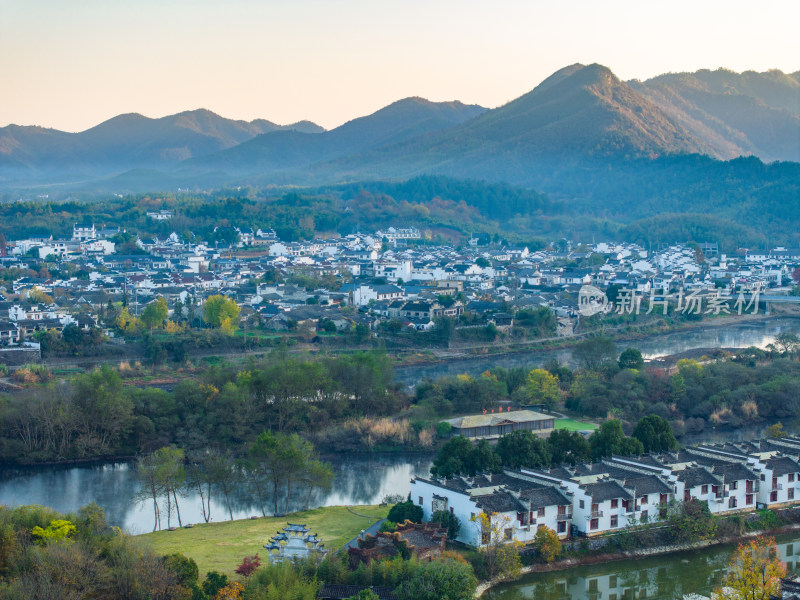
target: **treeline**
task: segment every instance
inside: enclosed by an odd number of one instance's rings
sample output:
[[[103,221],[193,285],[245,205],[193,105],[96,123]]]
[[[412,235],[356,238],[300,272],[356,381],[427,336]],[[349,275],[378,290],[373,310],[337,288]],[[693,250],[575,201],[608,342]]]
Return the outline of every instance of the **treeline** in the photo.
[[[577,415],[598,418],[616,416],[632,424],[652,413],[667,420],[677,435],[701,431],[710,426],[736,427],[769,419],[785,419],[800,415],[800,400],[793,391],[800,385],[800,341],[795,334],[783,334],[769,350],[746,349],[731,357],[723,353],[708,361],[681,360],[674,371],[646,368],[640,352],[630,347],[619,355],[615,342],[605,337],[590,338],[576,345],[572,354],[578,365],[574,370],[553,360],[541,368],[530,370],[524,367],[490,369],[476,377],[461,375],[423,381],[416,387],[414,413],[417,418],[433,418],[488,410],[500,403],[529,404],[560,405]]]
[[[216,448],[242,450],[264,431],[313,434],[353,419],[396,413],[405,400],[405,394],[393,384],[391,367],[385,353],[362,352],[330,358],[304,359],[293,358],[278,350],[265,359],[251,362],[243,369],[225,365],[205,367],[196,378],[184,379],[171,391],[151,387],[139,388],[126,385],[120,372],[107,366],[91,372],[33,387],[12,396],[0,397],[0,458],[13,462],[38,462],[142,454],[172,445],[190,452],[196,449]]]
[[[439,450],[431,468],[431,474],[441,477],[451,477],[455,475],[474,475],[487,472],[496,473],[508,469],[547,467],[591,461],[614,455],[640,455],[646,452],[660,452],[677,448],[677,441],[668,422],[657,415],[651,415],[640,420],[629,437],[624,434],[620,420],[613,419],[606,421],[586,439],[580,432],[561,429],[555,430],[546,438],[538,437],[530,431],[522,430],[501,436],[494,446],[484,439],[475,443],[461,436],[456,436],[447,441]]]
[[[499,221],[507,221],[518,215],[532,215],[545,213],[562,212],[564,208],[561,202],[552,200],[546,195],[532,190],[503,183],[489,183],[480,181],[456,179],[442,176],[427,175],[400,182],[391,182],[379,181],[350,184],[326,189],[339,192],[344,198],[355,197],[364,191],[374,194],[381,194],[413,203],[425,205],[438,198],[477,208],[481,213]]]

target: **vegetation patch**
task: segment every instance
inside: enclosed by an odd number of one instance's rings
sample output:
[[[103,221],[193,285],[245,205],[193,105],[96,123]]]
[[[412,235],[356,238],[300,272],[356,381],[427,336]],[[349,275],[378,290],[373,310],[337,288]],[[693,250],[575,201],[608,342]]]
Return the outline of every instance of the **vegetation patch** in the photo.
[[[158,555],[180,553],[195,560],[202,575],[212,570],[232,574],[243,558],[261,552],[266,558],[266,552],[261,548],[270,537],[285,526],[287,522],[303,523],[321,538],[329,550],[337,549],[358,535],[372,523],[387,516],[389,506],[353,506],[356,515],[345,507],[325,507],[290,514],[286,516],[239,520],[195,525],[191,528],[184,528],[174,531],[164,530],[139,536],[149,544]],[[359,515],[369,515],[370,519]]]

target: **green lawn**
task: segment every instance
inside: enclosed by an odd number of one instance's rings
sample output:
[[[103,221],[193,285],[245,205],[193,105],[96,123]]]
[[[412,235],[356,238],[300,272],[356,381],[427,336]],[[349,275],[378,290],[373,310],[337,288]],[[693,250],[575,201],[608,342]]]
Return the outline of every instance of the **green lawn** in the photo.
[[[208,571],[215,570],[230,574],[241,562],[242,558],[260,551],[262,559],[267,557],[261,546],[288,522],[304,524],[321,537],[328,549],[338,548],[358,534],[369,525],[370,519],[354,515],[344,507],[326,507],[294,513],[284,517],[269,517],[250,520],[238,520],[196,525],[192,528],[173,531],[160,531],[139,536],[159,554],[169,554],[179,552],[197,561],[201,578]],[[388,514],[390,506],[355,506],[351,509],[362,515],[370,515],[372,523]]]
[[[571,419],[555,419],[555,429],[566,429],[570,431],[592,430],[597,429],[597,425],[590,423],[581,422]]]

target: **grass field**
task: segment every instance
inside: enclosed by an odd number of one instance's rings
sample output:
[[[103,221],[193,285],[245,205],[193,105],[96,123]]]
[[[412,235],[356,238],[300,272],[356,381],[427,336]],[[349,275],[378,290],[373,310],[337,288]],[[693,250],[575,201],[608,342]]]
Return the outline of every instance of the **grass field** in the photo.
[[[356,506],[351,509],[362,515],[369,515],[370,519],[352,514],[344,507],[326,507],[295,513],[282,517],[270,517],[251,520],[239,520],[196,525],[192,528],[173,531],[160,531],[139,536],[159,554],[169,554],[179,552],[195,560],[198,565],[201,577],[208,571],[214,570],[230,574],[241,562],[242,558],[261,552],[262,559],[266,558],[262,545],[288,522],[304,524],[321,537],[328,549],[338,548],[357,535],[371,523],[388,515],[389,506]]]
[[[570,431],[592,430],[597,429],[597,425],[590,423],[581,422],[571,419],[555,419],[555,429],[566,429]]]

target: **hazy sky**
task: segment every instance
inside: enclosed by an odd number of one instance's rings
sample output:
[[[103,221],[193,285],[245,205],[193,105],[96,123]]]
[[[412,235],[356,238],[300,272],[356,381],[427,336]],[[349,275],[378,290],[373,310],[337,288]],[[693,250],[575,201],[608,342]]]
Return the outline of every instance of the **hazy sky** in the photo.
[[[154,118],[202,106],[232,119],[266,118],[282,124],[308,118],[328,128],[374,111],[397,99],[415,95],[438,101],[455,99],[495,107],[526,92],[555,70],[574,62],[605,64],[623,79],[644,79],[664,72],[726,67],[739,71],[778,68],[790,73],[800,69],[800,1],[726,1],[504,0],[486,1],[456,0],[0,0],[0,123],[34,124],[73,131],[83,130],[119,113],[138,112]]]

